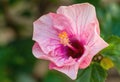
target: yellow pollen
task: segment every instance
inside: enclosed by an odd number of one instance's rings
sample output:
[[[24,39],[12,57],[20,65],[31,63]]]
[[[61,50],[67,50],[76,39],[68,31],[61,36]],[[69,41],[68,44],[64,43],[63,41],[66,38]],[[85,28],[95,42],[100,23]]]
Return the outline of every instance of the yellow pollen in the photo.
[[[64,46],[68,45],[69,41],[69,40],[68,36],[66,32],[60,32],[62,33],[58,33],[60,34],[58,35],[60,39],[60,41]]]

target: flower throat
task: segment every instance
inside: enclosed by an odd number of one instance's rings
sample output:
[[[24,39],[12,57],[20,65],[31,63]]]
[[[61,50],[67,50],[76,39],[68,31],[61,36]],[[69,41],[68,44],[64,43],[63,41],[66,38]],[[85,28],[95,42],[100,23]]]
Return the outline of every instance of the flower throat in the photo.
[[[65,55],[70,56],[73,58],[77,58],[81,57],[84,51],[84,48],[83,47],[77,39],[71,39],[69,38],[67,33],[63,31],[64,32],[59,33],[58,37],[60,38],[60,43],[63,44],[65,49],[67,53],[67,54]]]

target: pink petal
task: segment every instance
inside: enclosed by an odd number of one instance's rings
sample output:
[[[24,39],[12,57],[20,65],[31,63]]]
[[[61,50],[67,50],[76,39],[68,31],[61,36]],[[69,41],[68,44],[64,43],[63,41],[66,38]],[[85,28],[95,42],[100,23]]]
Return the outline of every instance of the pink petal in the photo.
[[[83,69],[89,66],[91,62],[93,57],[99,52],[103,49],[109,45],[97,34],[97,33],[95,29],[94,28],[94,32],[91,34],[93,35],[88,43],[88,44],[85,45],[85,50],[83,56],[79,59],[80,67],[81,68]]]
[[[94,56],[95,55],[100,51],[108,46],[109,44],[104,41],[97,33],[95,29],[94,30],[93,34],[92,32],[93,36],[92,35],[91,40],[88,42],[87,47],[88,45],[91,51],[90,54]]]
[[[46,54],[45,56],[45,52],[44,54],[40,47],[38,43],[35,43],[33,46],[32,51],[33,55],[37,58],[45,59],[48,60],[49,58]]]
[[[59,47],[60,42],[59,39],[58,35],[59,33],[60,32],[65,30],[70,33],[71,32],[70,29],[67,29],[71,26],[70,25],[66,18],[62,15],[57,14],[53,13],[50,13],[41,17],[37,20],[34,22],[33,40],[35,40],[40,46],[42,50],[45,54],[48,54],[52,51],[58,47]]]
[[[90,52],[90,51],[89,47],[85,46],[85,50],[83,56],[78,60],[80,69],[83,69],[89,66],[92,60],[93,56],[94,55],[89,54]]]
[[[50,63],[49,67],[50,69],[54,69],[59,71],[65,74],[72,79],[75,80],[77,77],[78,70],[79,66],[76,64],[71,66],[67,66],[59,67],[55,65],[52,63]]]
[[[40,47],[38,43],[35,43],[33,46],[32,51],[35,57],[38,58],[48,60],[51,62],[53,62],[55,65],[60,67],[61,66],[65,66],[72,65],[76,62],[75,61],[74,59],[70,57],[67,59],[66,58],[59,55],[56,55],[52,56],[51,54],[47,54],[43,53],[43,52]],[[58,54],[60,54],[59,52]]]
[[[79,35],[83,34],[84,29],[85,31],[89,30],[88,24],[89,25],[94,23],[97,28],[98,35],[99,33],[100,35],[99,25],[98,21],[96,17],[96,14],[94,6],[90,5],[92,4],[86,3],[82,3],[84,4],[77,4],[69,6],[61,6],[57,11],[58,14],[61,14],[68,18],[71,24],[72,28],[74,32],[72,32]]]
[[[65,58],[51,56],[51,55],[43,53],[43,52],[40,47],[38,43],[36,43],[33,45],[32,52],[36,58],[38,58],[48,60],[51,62],[52,62],[56,65],[59,66],[63,65],[64,62],[65,64],[64,59]]]
[[[47,54],[51,51],[55,49],[57,46],[58,48],[59,40],[57,35],[57,31],[52,28],[52,21],[49,15],[45,15],[43,16],[34,22],[33,40],[37,42],[38,42],[38,43],[40,46],[42,50],[45,54]]]
[[[88,67],[90,64],[92,60],[93,56],[93,55],[88,54],[88,55],[84,57],[82,61],[80,63],[80,69],[84,69]]]
[[[70,24],[69,20],[63,15],[60,14],[50,13],[51,18],[53,23],[53,27],[59,31],[59,32],[64,31],[68,32],[66,33],[71,33],[72,30]]]
[[[38,58],[48,60],[51,62],[52,62],[56,65],[59,66],[63,66],[63,65],[65,62],[64,63],[65,59],[65,58],[53,56],[52,55],[43,53],[43,52],[40,47],[38,43],[36,43],[33,45],[32,52],[36,58]]]
[[[90,42],[93,37],[94,33],[95,29],[96,31],[96,26],[94,25],[97,25],[93,23],[92,25],[92,23],[87,25],[88,28],[84,30],[83,31],[83,32],[78,38],[83,45],[89,44],[87,43]]]
[[[67,59],[63,57],[55,57],[51,58],[51,63],[52,61],[55,65],[60,67],[65,66],[69,66],[75,64],[77,62],[72,58],[70,57]]]

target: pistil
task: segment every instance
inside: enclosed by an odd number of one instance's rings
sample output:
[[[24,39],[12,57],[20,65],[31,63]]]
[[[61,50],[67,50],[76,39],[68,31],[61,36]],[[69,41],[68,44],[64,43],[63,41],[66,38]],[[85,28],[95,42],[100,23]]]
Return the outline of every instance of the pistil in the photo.
[[[59,33],[59,35],[58,35],[60,39],[61,44],[64,44],[62,45],[67,46],[72,50],[77,53],[79,52],[78,49],[77,49],[70,44],[70,41],[66,32],[62,31],[64,32]]]
[[[78,53],[79,52],[78,49],[77,49],[70,44],[68,42],[67,46],[75,52]]]

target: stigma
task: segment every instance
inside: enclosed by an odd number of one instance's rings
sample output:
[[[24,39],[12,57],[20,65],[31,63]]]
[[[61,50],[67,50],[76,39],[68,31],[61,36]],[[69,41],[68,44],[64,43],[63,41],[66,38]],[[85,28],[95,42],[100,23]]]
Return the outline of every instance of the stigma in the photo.
[[[60,43],[64,45],[64,46],[68,45],[70,41],[68,37],[68,34],[67,33],[63,31],[64,32],[59,33],[58,37],[60,38]]]

